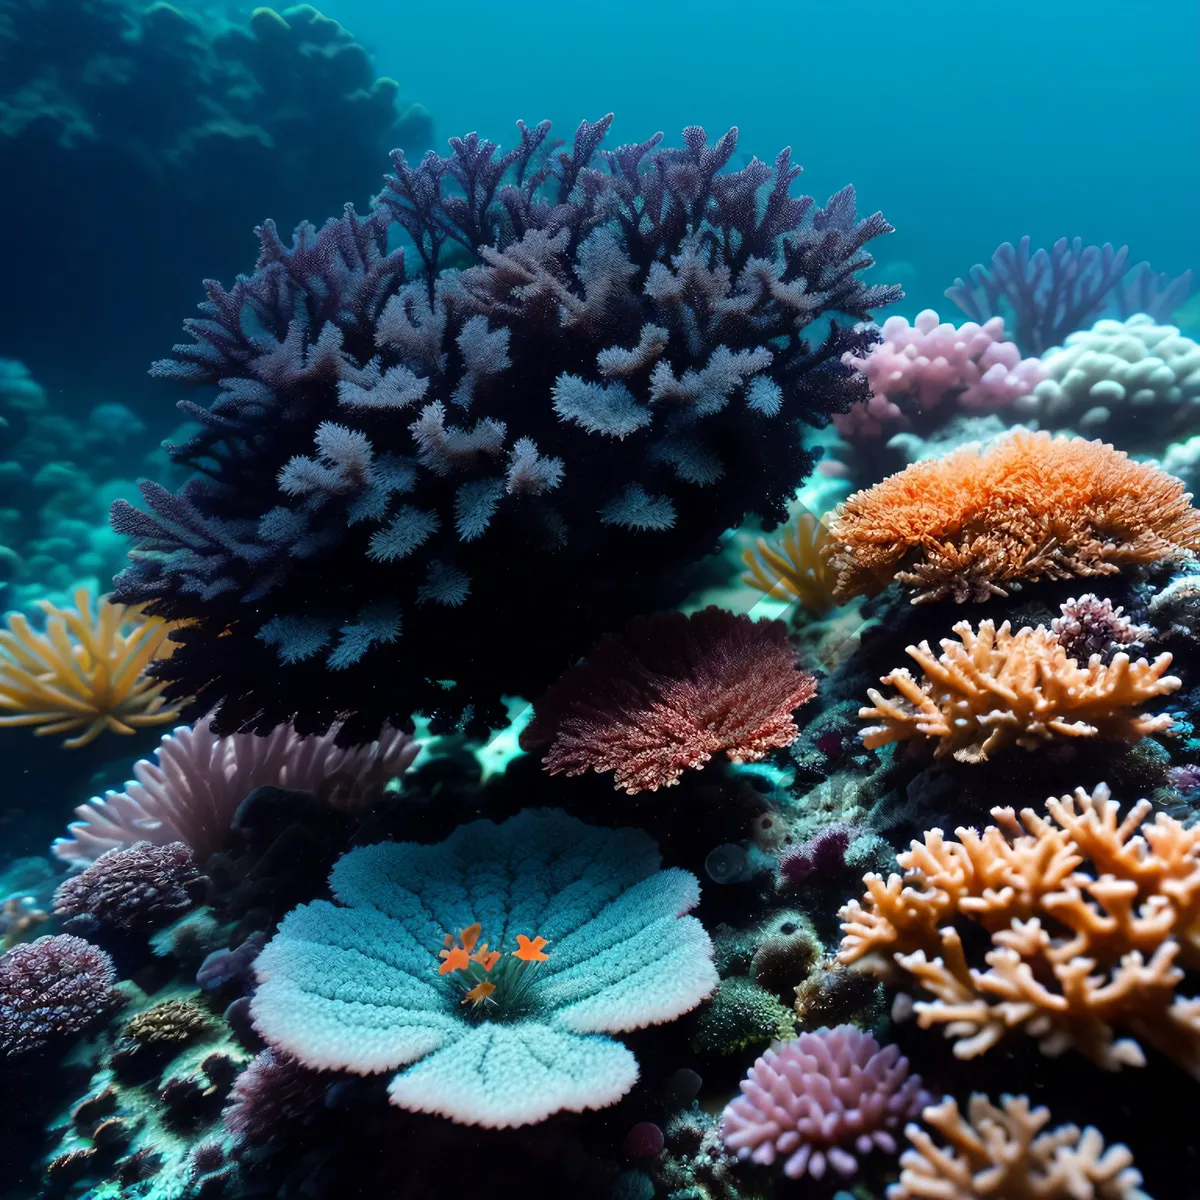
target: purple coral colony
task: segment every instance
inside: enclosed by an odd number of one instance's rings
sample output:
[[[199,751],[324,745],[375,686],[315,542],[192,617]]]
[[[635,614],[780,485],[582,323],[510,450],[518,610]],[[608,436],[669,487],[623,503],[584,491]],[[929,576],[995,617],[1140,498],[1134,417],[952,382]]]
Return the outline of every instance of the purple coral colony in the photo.
[[[1200,621],[1200,311],[1190,270],[1162,274],[1113,245],[1020,237],[951,281],[940,314],[905,298],[917,267],[874,263],[891,225],[846,186],[822,203],[801,194],[790,148],[765,161],[695,125],[621,144],[612,113],[564,131],[519,121],[507,146],[473,132],[445,140],[343,26],[309,6],[241,12],[114,0],[0,0],[0,219],[10,234],[0,332],[0,731],[9,768],[0,814],[0,1200],[419,1200],[542,1196],[592,1200],[1186,1200],[1200,1193]],[[69,285],[45,281],[71,239]],[[103,235],[79,235],[85,208],[105,214]]]

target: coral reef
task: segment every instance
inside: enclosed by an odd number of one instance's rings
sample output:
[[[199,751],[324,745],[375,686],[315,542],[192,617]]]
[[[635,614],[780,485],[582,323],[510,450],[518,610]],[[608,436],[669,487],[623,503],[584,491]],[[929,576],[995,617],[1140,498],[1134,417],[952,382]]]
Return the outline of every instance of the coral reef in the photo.
[[[836,604],[833,594],[837,579],[826,562],[829,539],[826,520],[805,512],[786,525],[780,542],[773,544],[763,537],[757,538],[754,547],[743,551],[743,561],[748,569],[742,581],[776,599],[796,600],[815,620],[825,617]]]
[[[140,606],[127,607],[102,596],[95,610],[86,588],[75,593],[73,610],[42,601],[46,621],[44,633],[35,631],[21,612],[6,615],[7,630],[0,631],[0,708],[16,714],[0,717],[0,727],[34,725],[37,736],[83,731],[63,742],[69,749],[87,745],[105,731],[124,734],[177,719],[179,710],[168,707],[163,698],[164,685],[148,677],[148,666],[169,656],[173,647],[167,639],[173,625],[144,614]]]
[[[993,809],[994,824],[982,831],[961,827],[951,842],[936,828],[896,857],[904,875],[867,875],[864,902],[852,901],[841,910],[844,932],[839,961],[917,984],[936,998],[915,1005],[921,1027],[944,1026],[958,1058],[970,1059],[988,1050],[1014,1029],[1025,1030],[1049,1056],[1075,1049],[1108,1071],[1146,1062],[1140,1040],[1200,1080],[1200,1000],[1175,995],[1184,970],[1197,964],[1197,923],[1200,910],[1200,833],[1161,812],[1149,821],[1152,805],[1143,799],[1120,818],[1117,803],[1103,786],[1046,801],[1046,815],[1031,810]],[[959,924],[975,921],[992,939],[981,970],[968,967],[967,957],[973,941],[960,935]],[[1118,1028],[1134,1035],[1116,1039]]]
[[[796,669],[783,622],[759,622],[712,607],[688,616],[676,612],[632,621],[620,634],[605,637],[536,703],[534,717],[519,739],[523,749],[550,746],[543,761],[552,774],[578,775],[586,771],[613,772],[615,786],[631,794],[676,784],[685,769],[701,767],[720,751],[736,762],[761,760],[770,750],[792,744],[799,732],[791,714],[815,695],[814,677]]]
[[[758,1058],[741,1086],[742,1094],[727,1106],[721,1118],[721,1136],[726,1148],[741,1158],[769,1166],[782,1157],[784,1176],[823,1178],[827,1167],[845,1178],[857,1171],[857,1157],[876,1149],[895,1155],[897,1147],[893,1132],[905,1121],[916,1116],[930,1101],[918,1075],[909,1075],[908,1062],[894,1045],[881,1048],[875,1038],[850,1025],[802,1034],[793,1041]]]
[[[1051,1114],[1046,1107],[1033,1108],[1027,1096],[1004,1095],[997,1107],[983,1093],[971,1095],[965,1117],[952,1097],[926,1108],[920,1116],[947,1144],[939,1145],[929,1133],[914,1122],[904,1131],[914,1146],[901,1156],[901,1180],[887,1189],[888,1200],[979,1200],[1036,1197],[1040,1200],[1149,1200],[1139,1188],[1142,1180],[1129,1151],[1122,1143],[1106,1147],[1101,1135],[1094,1127],[1059,1126],[1045,1130]]]
[[[943,459],[918,462],[872,488],[853,494],[835,511],[830,524],[830,564],[837,573],[837,599],[879,593],[895,579],[914,589],[914,603],[950,598],[960,603],[1002,596],[1024,581],[1110,574],[1124,566],[1185,559],[1200,548],[1200,516],[1178,480],[1107,445],[1016,430],[987,447],[965,446]]]
[[[171,695],[195,694],[222,731],[269,728],[293,716],[300,733],[322,731],[341,715],[343,742],[371,737],[383,721],[425,711],[437,730],[504,724],[500,694],[534,695],[601,634],[686,595],[689,568],[750,512],[776,522],[813,461],[801,445],[799,421],[818,422],[862,396],[866,385],[839,358],[864,351],[875,335],[821,317],[863,318],[900,292],[862,284],[856,273],[872,262],[862,247],[890,228],[879,214],[858,220],[852,188],[819,207],[787,195],[798,170],[787,155],[721,175],[736,149],[735,131],[712,144],[693,126],[678,149],[649,142],[601,152],[609,118],[580,127],[570,148],[547,153],[548,124],[520,128],[521,143],[505,154],[473,134],[411,167],[402,153],[373,213],[300,228],[290,248],[265,224],[258,270],[227,291],[211,281],[201,316],[187,323],[193,338],[157,374],[221,390],[210,406],[185,406],[202,427],[172,457],[200,471],[179,493],[145,484],[149,514],[117,503],[113,526],[135,540],[134,564],[117,579],[118,596],[192,625],[175,635],[181,646],[158,670]],[[482,615],[507,633],[481,655],[463,627]],[[409,233],[419,263],[385,249],[390,226]],[[480,265],[436,276],[449,247],[474,255]],[[529,596],[555,597],[555,619],[547,622]]]
[[[1138,710],[1144,705],[1181,687],[1181,680],[1166,673],[1173,656],[1164,652],[1151,661],[1118,652],[1107,665],[1096,656],[1080,667],[1052,630],[1042,626],[1022,628],[1013,634],[1009,623],[980,622],[977,633],[966,620],[952,627],[959,640],[942,639],[940,656],[926,642],[906,648],[923,673],[920,683],[907,668],[898,668],[880,680],[900,694],[889,698],[873,688],[867,690],[872,704],[858,710],[861,718],[879,723],[862,730],[862,741],[869,749],[910,738],[936,738],[935,756],[977,763],[1012,745],[1032,751],[1057,738],[1099,738],[1135,741],[1149,734],[1169,730],[1174,722],[1169,714],[1149,715]]]
[[[205,881],[196,867],[192,850],[181,841],[158,846],[142,840],[126,848],[115,848],[104,853],[89,867],[61,883],[54,894],[54,915],[65,918],[64,927],[73,932],[84,932],[98,927],[134,932],[149,932],[170,923],[195,906],[204,893]]]
[[[110,791],[75,809],[79,820],[69,826],[70,837],[55,840],[53,853],[67,862],[91,862],[110,849],[145,840],[161,845],[177,841],[185,842],[201,862],[226,842],[235,810],[252,791],[267,785],[311,792],[333,805],[351,808],[366,807],[379,798],[387,782],[406,771],[421,749],[408,733],[386,727],[375,742],[351,750],[335,746],[336,731],[302,739],[290,725],[281,725],[264,737],[248,734],[217,735],[207,719],[191,727],[180,727],[161,739],[157,763],[140,759],[133,767],[135,778],[122,792]]]
[[[558,811],[528,810],[499,825],[483,819],[461,827],[438,846],[388,843],[353,850],[336,863],[329,883],[342,908],[320,900],[291,912],[256,962],[259,985],[252,1003],[255,1027],[273,1047],[310,1066],[370,1074],[403,1068],[388,1087],[391,1103],[410,1110],[440,1113],[463,1123],[502,1127],[537,1122],[562,1109],[577,1111],[612,1104],[628,1091],[638,1074],[632,1052],[604,1035],[674,1019],[700,1002],[717,983],[708,937],[696,918],[683,915],[699,901],[697,880],[682,869],[661,871],[655,843],[639,831],[594,829]]]

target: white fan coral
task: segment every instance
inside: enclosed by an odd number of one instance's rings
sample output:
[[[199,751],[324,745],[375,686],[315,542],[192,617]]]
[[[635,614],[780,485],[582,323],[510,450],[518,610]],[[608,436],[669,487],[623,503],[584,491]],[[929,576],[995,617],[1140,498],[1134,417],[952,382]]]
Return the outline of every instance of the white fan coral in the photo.
[[[408,770],[421,748],[407,733],[387,726],[377,741],[363,747],[336,747],[337,725],[321,736],[301,737],[290,724],[277,727],[265,737],[252,734],[215,735],[206,717],[192,727],[180,726],[162,738],[155,762],[143,759],[133,764],[134,779],[121,791],[107,791],[103,797],[95,797],[75,810],[79,820],[68,825],[71,837],[55,839],[53,854],[70,863],[90,863],[108,850],[146,840],[156,846],[183,840],[201,861],[224,844],[236,806],[254,789],[269,785],[316,793],[337,807],[348,808],[371,802],[391,779]]]

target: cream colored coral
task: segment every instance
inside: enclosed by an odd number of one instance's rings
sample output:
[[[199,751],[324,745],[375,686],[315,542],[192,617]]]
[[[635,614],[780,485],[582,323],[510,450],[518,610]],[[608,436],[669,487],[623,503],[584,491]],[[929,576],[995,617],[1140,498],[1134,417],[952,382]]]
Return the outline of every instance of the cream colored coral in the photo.
[[[888,1188],[887,1200],[1147,1200],[1130,1151],[1122,1143],[1107,1147],[1097,1129],[1066,1125],[1043,1131],[1051,1115],[1045,1107],[1033,1109],[1027,1096],[1002,1096],[999,1107],[979,1093],[971,1095],[965,1118],[952,1097],[924,1109],[921,1120],[938,1134],[946,1144],[940,1146],[924,1128],[913,1122],[905,1130],[913,1147],[902,1154],[900,1182]]]
[[[781,543],[773,545],[764,537],[758,537],[755,548],[747,548],[743,553],[743,561],[748,569],[742,581],[776,599],[796,600],[815,617],[823,617],[836,605],[833,595],[837,577],[825,559],[830,545],[825,519],[804,512],[785,527]]]
[[[942,654],[936,657],[927,641],[906,649],[924,673],[921,682],[903,667],[880,680],[900,693],[887,698],[874,688],[867,691],[873,706],[860,708],[861,717],[877,722],[861,732],[868,749],[913,737],[937,737],[936,757],[951,755],[961,761],[980,762],[996,750],[1015,745],[1031,751],[1058,737],[1098,737],[1131,741],[1172,727],[1168,715],[1147,716],[1136,711],[1141,704],[1180,688],[1180,679],[1166,674],[1172,656],[1166,652],[1150,662],[1120,653],[1107,666],[1096,657],[1083,666],[1069,658],[1050,629],[1025,627],[1013,634],[1008,621],[997,628],[992,621],[980,622],[978,634],[966,620],[952,627],[959,640],[942,639]]]
[[[961,1059],[984,1053],[1013,1029],[1024,1029],[1051,1056],[1073,1048],[1108,1070],[1145,1062],[1140,1042],[1154,1046],[1200,1080],[1200,1000],[1175,996],[1184,970],[1200,966],[1200,834],[1161,812],[1150,822],[1150,802],[1140,801],[1122,818],[1106,786],[1046,801],[1046,813],[993,809],[996,824],[983,830],[959,829],[955,843],[935,829],[896,858],[903,875],[865,876],[866,895],[841,909],[844,935],[838,958],[892,980],[915,983],[934,998],[914,1005],[921,1027],[944,1026]],[[972,919],[992,937],[981,968],[969,964],[956,921]],[[1133,1037],[1116,1039],[1117,1029]]]

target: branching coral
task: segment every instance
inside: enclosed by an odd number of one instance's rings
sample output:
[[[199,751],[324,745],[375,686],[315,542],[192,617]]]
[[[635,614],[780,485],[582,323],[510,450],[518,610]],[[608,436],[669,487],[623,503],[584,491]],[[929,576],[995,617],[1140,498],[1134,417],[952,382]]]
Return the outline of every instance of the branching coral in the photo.
[[[1046,816],[1031,810],[993,809],[995,824],[982,831],[961,827],[954,842],[935,829],[896,858],[903,874],[865,876],[866,895],[841,909],[844,936],[838,958],[890,978],[915,983],[936,998],[915,1004],[921,1027],[944,1026],[958,1058],[969,1059],[988,1050],[1014,1029],[1024,1029],[1051,1056],[1073,1048],[1110,1071],[1145,1062],[1139,1041],[1152,1046],[1200,1080],[1200,1000],[1174,994],[1186,968],[1200,966],[1200,833],[1161,812],[1150,822],[1151,803],[1140,800],[1123,818],[1103,783],[1090,794],[1084,791],[1046,801]],[[992,939],[981,970],[968,965],[970,938],[959,935],[963,921],[976,922]],[[1134,1037],[1115,1039],[1117,1029]]]
[[[596,829],[556,811],[528,810],[498,826],[484,819],[459,828],[440,845],[382,844],[353,850],[336,864],[329,883],[340,907],[320,900],[292,911],[256,962],[260,985],[251,1004],[255,1026],[273,1047],[309,1066],[368,1074],[402,1069],[389,1086],[391,1101],[402,1108],[443,1114],[463,1123],[502,1127],[537,1122],[562,1109],[577,1111],[610,1105],[627,1092],[638,1076],[631,1051],[605,1035],[671,1020],[698,1004],[717,984],[709,939],[697,919],[685,915],[699,900],[697,880],[684,870],[662,870],[655,843],[635,829]]]
[[[172,627],[164,621],[143,615],[141,606],[128,607],[103,597],[95,611],[87,589],[76,591],[74,609],[60,608],[44,600],[40,605],[48,616],[44,632],[36,632],[21,613],[9,613],[6,620],[9,629],[0,632],[0,707],[19,714],[0,717],[0,727],[34,725],[39,736],[83,730],[63,743],[70,748],[87,745],[106,730],[124,734],[178,718],[178,708],[168,708],[162,697],[164,685],[147,677],[146,667],[169,656],[174,646],[167,639]]]
[[[1142,1180],[1128,1148],[1119,1143],[1106,1147],[1099,1130],[1066,1125],[1044,1130],[1051,1115],[1046,1107],[1032,1108],[1028,1097],[1004,1095],[998,1107],[981,1094],[972,1094],[965,1118],[952,1097],[926,1108],[920,1116],[947,1143],[940,1147],[928,1131],[913,1122],[904,1131],[914,1146],[901,1156],[901,1180],[887,1189],[888,1200],[1150,1200],[1139,1188]]]
[[[826,563],[829,540],[826,518],[804,512],[785,527],[781,541],[773,545],[764,537],[758,537],[755,547],[744,550],[743,560],[748,570],[742,581],[777,599],[797,600],[815,618],[824,617],[835,605],[833,594],[837,578]]]
[[[501,694],[536,694],[595,638],[639,613],[676,605],[690,588],[686,570],[750,512],[775,522],[812,465],[799,430],[865,395],[865,383],[839,360],[842,352],[862,353],[877,335],[822,316],[860,319],[899,291],[862,284],[866,242],[890,228],[878,214],[859,221],[851,188],[819,207],[787,193],[798,172],[787,154],[725,174],[736,147],[735,130],[712,144],[693,126],[678,149],[647,143],[600,151],[609,118],[580,126],[572,145],[550,152],[547,124],[521,128],[521,143],[507,153],[472,134],[412,167],[401,154],[373,213],[300,228],[290,248],[265,224],[258,272],[225,290],[213,282],[192,336],[156,373],[220,390],[209,407],[185,406],[202,428],[173,457],[201,473],[176,494],[146,484],[147,514],[118,504],[114,526],[135,540],[134,565],[118,579],[119,594],[165,616],[195,620],[160,676],[216,711],[217,730],[266,729],[292,716],[304,734],[344,718],[344,742],[370,737],[384,720],[426,711],[440,731],[467,715],[476,727],[504,721]],[[507,633],[481,650],[462,630],[482,616]],[[403,227],[417,253],[386,252],[392,227]],[[439,274],[451,247],[479,265]],[[529,597],[556,598],[552,622]]]
[[[760,622],[711,607],[688,616],[677,613],[635,619],[621,634],[607,636],[537,702],[534,718],[520,736],[523,749],[550,745],[544,761],[551,773],[613,772],[616,786],[630,794],[675,784],[685,769],[701,767],[720,751],[736,762],[761,760],[772,749],[789,745],[799,735],[792,713],[816,693],[815,679],[797,669],[783,622]]]
[[[943,459],[921,461],[846,500],[832,515],[830,564],[837,574],[837,599],[880,592],[895,579],[915,589],[914,603],[951,598],[959,603],[985,600],[1025,581],[1109,574],[1123,566],[1185,559],[1200,549],[1200,518],[1181,482],[1150,464],[1137,462],[1107,444],[1017,430],[986,447],[966,446]]]
[[[874,688],[867,690],[873,706],[860,708],[860,718],[878,722],[862,731],[863,742],[869,749],[913,737],[937,738],[936,757],[952,755],[960,761],[978,762],[1011,745],[1031,751],[1056,738],[1095,737],[1133,741],[1170,728],[1173,720],[1168,714],[1147,715],[1137,711],[1144,704],[1179,689],[1182,681],[1166,672],[1173,658],[1166,652],[1151,661],[1119,652],[1108,665],[1096,657],[1082,666],[1070,657],[1055,633],[1044,627],[1025,627],[1013,633],[1008,621],[999,626],[984,620],[976,633],[966,620],[952,627],[959,640],[943,639],[941,656],[935,655],[928,642],[906,648],[924,675],[919,683],[907,668],[898,668],[880,680],[900,694],[887,698]]]
[[[52,848],[56,856],[68,862],[91,862],[108,850],[144,840],[159,845],[181,840],[202,860],[225,843],[235,809],[252,790],[267,785],[312,792],[340,807],[366,806],[380,796],[386,783],[409,768],[421,748],[406,732],[386,727],[374,743],[349,750],[335,746],[336,728],[325,735],[301,738],[289,724],[278,727],[264,738],[250,733],[218,737],[207,719],[191,727],[180,727],[161,739],[157,763],[140,759],[133,766],[134,778],[122,792],[109,791],[74,810],[80,819],[68,827],[72,837],[57,839]]]

